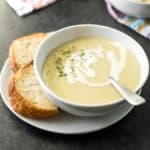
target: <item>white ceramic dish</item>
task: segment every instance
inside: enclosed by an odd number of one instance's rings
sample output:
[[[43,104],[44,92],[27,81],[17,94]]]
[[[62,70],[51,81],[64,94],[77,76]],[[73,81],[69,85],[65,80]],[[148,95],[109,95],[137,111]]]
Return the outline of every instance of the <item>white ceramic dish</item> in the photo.
[[[124,117],[132,110],[133,106],[130,105],[126,103],[122,107],[117,109],[111,113],[106,115],[102,117],[95,117],[89,118],[79,117],[73,116],[64,112],[62,112],[55,118],[48,119],[42,120],[31,119],[20,115],[13,110],[9,102],[8,96],[8,92],[7,87],[9,76],[10,78],[11,71],[10,69],[8,59],[3,66],[0,78],[0,91],[2,98],[3,101],[11,112],[20,119],[26,123],[37,128],[47,131],[56,133],[67,134],[80,134],[92,132],[105,128],[115,123]]]
[[[35,72],[37,79],[38,80],[42,90],[49,98],[53,97],[54,100],[57,105],[62,109],[72,114],[80,116],[98,116],[103,115],[112,111],[116,109],[122,105],[127,102],[123,99],[115,103],[111,103],[108,105],[79,105],[72,103],[68,100],[62,98],[57,95],[51,90],[48,88],[43,80],[42,75],[43,63],[44,65],[45,60],[52,50],[65,42],[84,36],[98,36],[108,38],[115,41],[122,43],[123,45],[127,45],[129,49],[131,49],[137,57],[139,61],[141,68],[141,76],[138,87],[135,91],[136,92],[141,88],[142,88],[148,77],[149,71],[149,66],[148,59],[142,47],[134,40],[127,35],[117,30],[108,27],[97,25],[92,25],[88,24],[86,25],[77,25],[64,28],[57,31],[51,35],[47,36],[45,40],[43,41],[39,47],[34,59],[34,66]]]
[[[106,0],[109,2],[117,9],[125,14],[132,16],[139,17],[150,17],[150,3],[134,2],[136,1],[128,0]]]

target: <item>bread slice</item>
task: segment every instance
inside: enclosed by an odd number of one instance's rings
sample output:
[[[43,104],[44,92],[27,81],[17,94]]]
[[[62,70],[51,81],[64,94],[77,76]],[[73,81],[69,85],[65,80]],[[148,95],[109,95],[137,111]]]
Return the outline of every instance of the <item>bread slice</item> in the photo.
[[[17,39],[13,41],[9,49],[9,56],[10,64],[11,68],[14,72],[30,63],[32,61],[36,50],[39,45],[40,42],[45,38],[47,34],[45,33],[33,33],[35,34],[28,35]]]
[[[12,75],[9,80],[8,85],[8,92],[11,105],[16,112],[27,117],[36,118],[45,118],[54,116],[59,113],[57,106],[44,95],[41,91],[34,72],[32,63],[29,64],[23,68],[22,68]]]

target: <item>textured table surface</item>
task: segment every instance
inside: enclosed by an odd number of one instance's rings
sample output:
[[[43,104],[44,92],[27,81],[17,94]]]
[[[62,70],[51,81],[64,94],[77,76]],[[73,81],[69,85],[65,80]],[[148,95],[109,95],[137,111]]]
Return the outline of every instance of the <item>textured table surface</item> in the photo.
[[[0,97],[0,150],[67,150],[111,150],[150,150],[150,93],[149,89],[150,85],[150,79],[144,87],[142,95],[147,99],[147,103],[143,106],[137,107],[126,117],[122,120],[116,124],[102,131],[97,132],[90,134],[72,136],[74,135],[62,135],[51,133],[45,132],[30,126],[21,121],[12,114],[6,107]],[[69,25],[85,23],[91,23],[105,25],[113,27],[118,29],[128,34],[132,37],[136,39],[144,48],[149,58],[150,58],[150,42],[137,34],[131,31],[127,28],[115,22],[108,14],[103,0],[61,0],[55,4],[48,7],[42,10],[25,17],[18,17],[11,8],[10,9],[4,0],[0,0],[0,70],[2,66],[8,55],[8,49],[10,44],[12,40],[23,35],[41,31],[46,32],[52,31]]]

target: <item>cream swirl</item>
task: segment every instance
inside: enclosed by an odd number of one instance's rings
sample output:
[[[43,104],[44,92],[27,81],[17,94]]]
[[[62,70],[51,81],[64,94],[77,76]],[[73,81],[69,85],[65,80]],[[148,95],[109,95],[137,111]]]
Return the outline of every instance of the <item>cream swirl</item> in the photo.
[[[118,43],[113,43],[114,45],[115,46],[119,48],[120,52],[120,60],[118,60],[115,56],[115,55],[112,50],[106,51],[105,52],[101,46],[99,46],[95,49],[90,49],[84,50],[84,52],[79,51],[75,53],[72,54],[66,62],[64,69],[64,73],[67,75],[66,77],[69,83],[73,83],[80,82],[89,86],[96,87],[105,86],[109,84],[109,80],[103,83],[97,83],[89,81],[88,80],[87,78],[94,78],[96,75],[95,71],[91,66],[98,61],[98,59],[104,58],[105,57],[111,64],[110,76],[111,76],[118,80],[119,78],[119,76],[123,69],[125,65],[126,61],[125,62],[126,55],[126,51],[124,47],[123,47]]]

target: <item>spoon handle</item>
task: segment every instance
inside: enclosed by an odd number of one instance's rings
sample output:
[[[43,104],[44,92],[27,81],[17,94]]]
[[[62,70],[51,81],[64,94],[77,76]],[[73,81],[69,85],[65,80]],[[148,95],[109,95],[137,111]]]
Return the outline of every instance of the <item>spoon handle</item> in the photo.
[[[144,98],[131,91],[126,88],[121,84],[113,78],[111,77],[109,77],[109,79],[112,84],[118,91],[125,99],[126,100],[132,105],[139,105],[145,103],[146,101]]]

